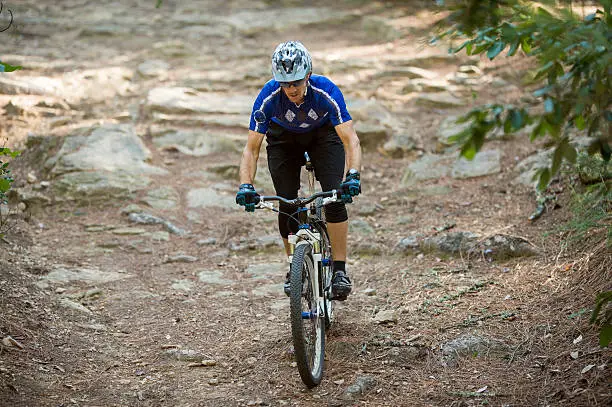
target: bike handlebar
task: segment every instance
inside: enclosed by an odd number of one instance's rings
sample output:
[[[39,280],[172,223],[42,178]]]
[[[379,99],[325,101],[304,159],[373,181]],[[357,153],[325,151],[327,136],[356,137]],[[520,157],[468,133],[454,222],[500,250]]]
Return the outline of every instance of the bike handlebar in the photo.
[[[318,198],[323,198],[338,197],[338,190],[332,190],[330,191],[322,192],[318,192],[309,197],[299,197],[291,200],[278,196],[261,196],[257,198],[255,205],[259,205],[267,201],[279,201],[289,205],[298,206],[304,206],[314,201]]]

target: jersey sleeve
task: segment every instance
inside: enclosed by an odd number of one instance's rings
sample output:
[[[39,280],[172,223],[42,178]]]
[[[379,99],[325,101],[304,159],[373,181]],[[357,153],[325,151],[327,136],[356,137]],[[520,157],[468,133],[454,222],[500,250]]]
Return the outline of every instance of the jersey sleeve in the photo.
[[[272,117],[274,112],[273,101],[274,97],[279,93],[280,87],[275,88],[272,80],[263,87],[255,101],[252,111],[250,119],[249,129],[256,132],[264,134],[267,132],[270,120]]]
[[[349,113],[342,93],[339,88],[334,84],[329,91],[329,98],[328,100],[329,104],[330,120],[334,127],[352,119]]]

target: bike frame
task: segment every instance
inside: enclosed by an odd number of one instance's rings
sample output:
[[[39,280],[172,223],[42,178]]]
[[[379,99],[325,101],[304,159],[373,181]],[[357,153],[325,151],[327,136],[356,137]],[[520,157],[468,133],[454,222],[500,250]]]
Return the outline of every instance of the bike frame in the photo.
[[[313,217],[308,213],[316,213],[316,207],[312,203],[310,209],[306,206],[318,198],[322,198],[320,203],[317,205],[322,207],[329,203],[338,202],[338,194],[337,190],[315,193],[315,183],[314,168],[307,153],[305,153],[306,164],[306,168],[308,175],[308,179],[310,198],[297,198],[293,200],[289,200],[276,196],[261,196],[259,202],[256,207],[274,210],[274,204],[270,201],[281,201],[298,206],[298,218],[300,225],[297,233],[288,236],[288,241],[290,245],[290,254],[287,262],[291,263],[293,259],[292,255],[298,245],[305,244],[310,244],[312,248],[313,261],[317,270],[317,276],[312,276],[313,282],[313,286],[317,294],[317,313],[324,313],[324,302],[327,300],[325,295],[324,288],[320,286],[320,282],[323,281],[323,267],[328,265],[324,263],[329,260],[323,258],[320,233],[314,231],[311,224]]]

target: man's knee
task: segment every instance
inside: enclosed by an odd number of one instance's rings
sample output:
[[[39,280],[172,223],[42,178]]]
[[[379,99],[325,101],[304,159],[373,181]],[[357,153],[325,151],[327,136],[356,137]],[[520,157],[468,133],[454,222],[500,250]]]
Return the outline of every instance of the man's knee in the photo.
[[[331,203],[325,206],[325,218],[328,223],[340,223],[348,220],[348,216],[345,204],[340,202],[334,202],[336,203]]]

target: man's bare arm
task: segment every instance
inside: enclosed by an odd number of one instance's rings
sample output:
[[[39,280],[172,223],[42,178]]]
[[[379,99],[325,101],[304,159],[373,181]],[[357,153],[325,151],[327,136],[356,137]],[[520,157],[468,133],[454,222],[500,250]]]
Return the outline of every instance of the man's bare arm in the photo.
[[[353,168],[361,172],[361,148],[359,139],[354,129],[352,120],[350,120],[334,127],[344,146],[346,159],[347,170]]]
[[[241,184],[252,184],[255,178],[257,167],[257,163],[262,143],[265,135],[264,134],[249,130],[247,142],[243,151],[242,159],[241,159],[239,176]]]

